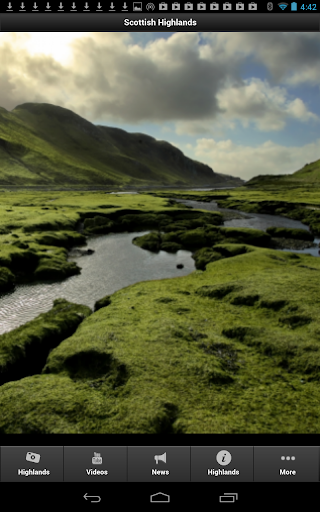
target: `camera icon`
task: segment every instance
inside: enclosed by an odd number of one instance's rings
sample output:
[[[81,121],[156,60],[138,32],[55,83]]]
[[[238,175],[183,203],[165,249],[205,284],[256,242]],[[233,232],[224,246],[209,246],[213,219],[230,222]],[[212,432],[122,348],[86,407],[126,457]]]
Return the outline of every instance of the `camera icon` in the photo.
[[[26,460],[30,462],[38,463],[40,460],[40,454],[38,454],[31,452],[27,452],[26,456]]]

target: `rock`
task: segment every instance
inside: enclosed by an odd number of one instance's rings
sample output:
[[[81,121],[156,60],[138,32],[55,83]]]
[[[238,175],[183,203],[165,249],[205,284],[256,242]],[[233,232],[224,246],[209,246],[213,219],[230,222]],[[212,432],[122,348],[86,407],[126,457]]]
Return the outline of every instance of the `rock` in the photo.
[[[78,257],[82,256],[94,254],[92,253],[96,252],[92,249],[83,249],[75,248],[71,250],[69,256],[72,257]]]
[[[177,264],[176,267],[177,269],[181,269],[185,267],[184,266],[183,264]]]

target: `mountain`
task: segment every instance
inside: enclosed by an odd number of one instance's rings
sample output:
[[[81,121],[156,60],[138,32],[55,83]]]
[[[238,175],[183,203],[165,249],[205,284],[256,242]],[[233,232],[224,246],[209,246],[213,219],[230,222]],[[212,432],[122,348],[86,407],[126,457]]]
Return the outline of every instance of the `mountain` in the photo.
[[[320,159],[314,162],[305,164],[305,166],[299,170],[289,175],[270,175],[258,176],[253,178],[246,183],[246,186],[264,186],[268,185],[272,186],[277,185],[291,185],[295,186],[304,185],[310,185],[312,184],[316,186],[320,186]]]
[[[95,125],[68,109],[46,103],[25,103],[9,111],[0,107],[0,185],[5,186],[114,186],[139,186],[170,185],[174,186],[225,185],[242,185],[242,180],[215,173],[209,166],[186,157],[181,151],[169,143],[140,133],[129,133],[121,129]]]

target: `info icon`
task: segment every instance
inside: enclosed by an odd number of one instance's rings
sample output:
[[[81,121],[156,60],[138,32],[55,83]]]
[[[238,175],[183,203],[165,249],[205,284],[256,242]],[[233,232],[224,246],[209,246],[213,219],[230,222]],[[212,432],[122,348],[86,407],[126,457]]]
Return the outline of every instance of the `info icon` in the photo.
[[[223,466],[227,465],[231,462],[232,458],[231,453],[226,450],[220,450],[216,456],[216,461],[217,459],[218,464]]]

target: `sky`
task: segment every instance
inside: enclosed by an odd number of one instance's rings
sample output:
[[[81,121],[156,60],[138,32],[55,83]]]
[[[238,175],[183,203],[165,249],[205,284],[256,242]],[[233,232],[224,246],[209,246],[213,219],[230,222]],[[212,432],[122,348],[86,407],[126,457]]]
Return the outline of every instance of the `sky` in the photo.
[[[320,158],[320,33],[173,32],[169,33],[154,32],[44,33],[0,33],[0,106],[10,110],[23,103],[32,102],[49,103],[69,109],[95,124],[118,127],[131,132],[145,133],[159,140],[166,140],[181,150],[189,157],[207,164],[216,172],[248,179],[262,174],[289,174]]]

